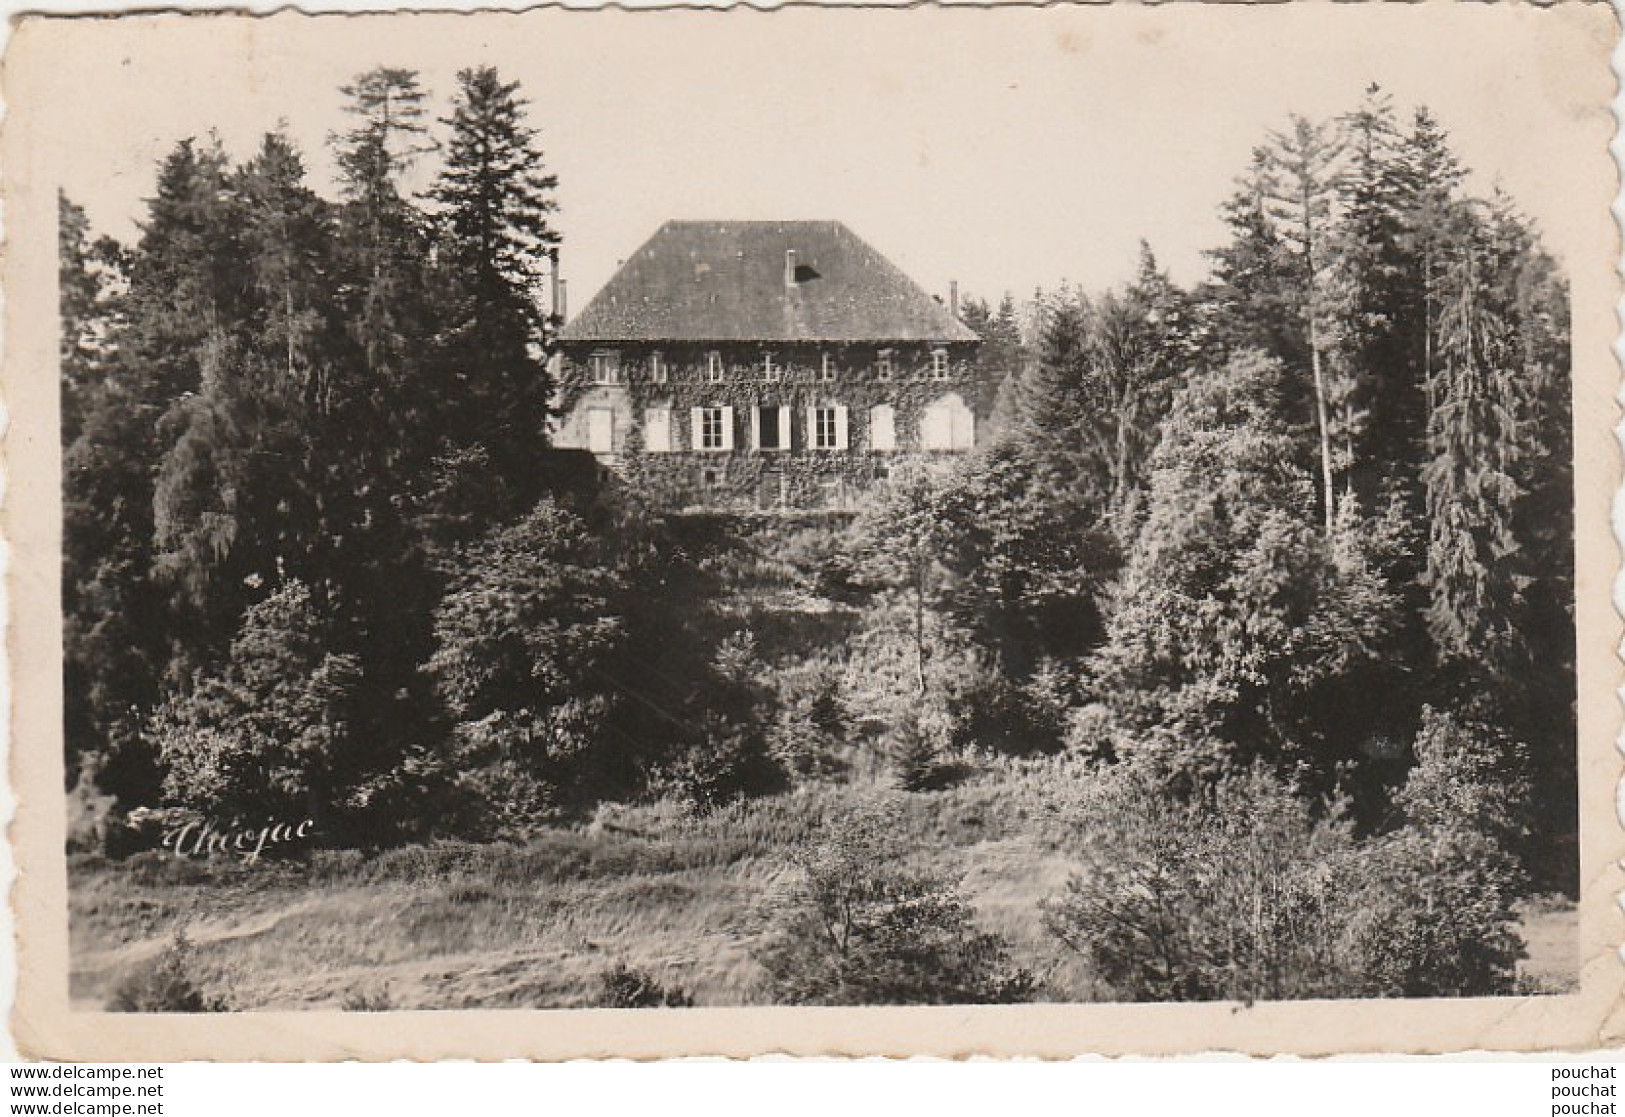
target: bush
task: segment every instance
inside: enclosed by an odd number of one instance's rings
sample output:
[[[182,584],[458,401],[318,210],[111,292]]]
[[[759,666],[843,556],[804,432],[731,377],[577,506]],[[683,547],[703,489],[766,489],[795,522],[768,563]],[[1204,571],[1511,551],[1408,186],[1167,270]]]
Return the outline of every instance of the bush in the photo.
[[[1513,908],[1519,876],[1512,858],[1484,836],[1462,827],[1409,826],[1376,842],[1364,860],[1365,887],[1356,891],[1348,906],[1349,935],[1363,971],[1360,992],[1378,996],[1429,997],[1505,995],[1516,991],[1517,962],[1526,955]]]
[[[328,610],[304,584],[292,580],[248,610],[220,674],[203,677],[186,693],[172,695],[154,714],[150,726],[165,768],[164,792],[168,799],[216,818],[302,817],[312,803],[332,804],[342,760],[356,745],[350,726],[361,676],[360,662],[354,655],[334,653],[335,627]]]
[[[1413,749],[1417,761],[1395,801],[1410,822],[1420,825],[1464,827],[1485,835],[1503,849],[1516,850],[1528,837],[1526,805],[1530,791],[1527,750],[1495,727],[1425,706]]]
[[[1395,798],[1408,824],[1372,844],[1369,880],[1353,930],[1367,964],[1369,986],[1383,994],[1406,996],[1471,996],[1513,992],[1517,961],[1524,956],[1514,905],[1528,883],[1513,854],[1529,835],[1521,817],[1529,786],[1524,748],[1496,729],[1447,712],[1425,708],[1414,748],[1418,762]]]
[[[952,705],[955,744],[961,748],[977,748],[1011,756],[1057,751],[1064,737],[1064,710],[1049,689],[1053,680],[1043,674],[1019,686],[993,667],[980,663],[967,672]]]
[[[1312,820],[1308,807],[1258,769],[1217,784],[1210,799],[1176,802],[1138,771],[1126,771],[1106,784],[1089,810],[1094,838],[1084,851],[1088,869],[1071,880],[1063,897],[1046,905],[1046,923],[1062,942],[1085,958],[1107,997],[1137,1001],[1254,1000],[1337,994],[1338,972],[1330,965],[1337,928],[1327,909],[1339,898],[1330,867],[1350,846],[1347,828]]]
[[[715,653],[704,709],[696,712],[696,739],[675,758],[662,766],[650,783],[657,795],[671,796],[701,811],[714,809],[739,798],[779,791],[785,786],[785,774],[769,750],[767,722],[774,712],[772,695],[757,681],[763,671],[751,633],[742,630],[722,641]]]
[[[178,931],[167,948],[152,964],[131,974],[119,985],[108,1007],[113,1012],[195,1013],[228,1011],[228,1007],[224,1000],[206,992],[194,981],[189,972],[193,948],[184,933]]]
[[[389,989],[387,985],[374,989],[357,988],[347,994],[342,1005],[342,1010],[348,1012],[385,1012],[394,1010],[394,1001]]]
[[[939,748],[921,728],[917,717],[908,717],[894,732],[891,742],[891,758],[900,784],[904,790],[913,791],[933,790],[940,786],[941,756]]]
[[[1033,976],[1011,964],[1007,944],[998,936],[980,932],[953,882],[899,869],[897,839],[902,820],[896,810],[869,804],[825,832],[824,840],[792,862],[793,883],[774,901],[769,932],[757,950],[758,961],[770,972],[774,997],[782,1003],[831,1005],[1012,1003],[1032,999]]]
[[[768,748],[775,761],[790,777],[807,781],[840,777],[851,769],[845,738],[847,718],[840,701],[840,678],[838,665],[819,657],[811,661],[776,669],[772,677],[777,693],[777,714],[768,729]]]
[[[629,1009],[644,1008],[679,1008],[692,1007],[694,1003],[692,995],[679,987],[664,985],[646,971],[629,967],[623,963],[617,963],[613,968],[600,974],[600,990],[595,1003],[596,1007]]]
[[[1521,942],[1517,937],[1511,862],[1489,837],[1461,826],[1416,823],[1360,844],[1338,809],[1316,810],[1259,767],[1221,779],[1206,792],[1180,801],[1144,767],[1119,767],[1082,806],[1087,870],[1071,879],[1064,894],[1045,905],[1048,928],[1089,963],[1105,997],[1138,1001],[1240,1000],[1365,996],[1461,996],[1511,992]]]

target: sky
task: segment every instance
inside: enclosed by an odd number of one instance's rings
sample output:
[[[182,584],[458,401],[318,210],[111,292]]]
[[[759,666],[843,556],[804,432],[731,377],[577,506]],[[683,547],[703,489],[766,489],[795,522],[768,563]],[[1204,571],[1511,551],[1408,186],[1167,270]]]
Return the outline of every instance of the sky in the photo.
[[[283,123],[304,151],[317,189],[333,193],[326,134],[343,124],[341,84],[375,64],[415,68],[443,114],[459,67],[490,63],[523,86],[548,169],[558,175],[563,262],[575,311],[665,219],[841,219],[935,294],[956,279],[967,294],[994,299],[1069,282],[1093,291],[1131,277],[1142,237],[1181,283],[1205,275],[1204,252],[1224,239],[1218,209],[1258,143],[1296,112],[1320,119],[1353,108],[1367,83],[1382,84],[1405,116],[1419,102],[1433,109],[1482,190],[1497,181],[1542,225],[1560,256],[1581,248],[1596,226],[1570,218],[1568,167],[1605,162],[1610,119],[1605,8],[1468,4],[1306,4],[620,12],[545,10],[521,16],[158,17],[139,22],[59,21],[24,29],[8,74],[8,95],[43,97],[34,165],[21,170],[65,188],[101,230],[132,238],[159,161],[178,139],[217,129],[231,154],[246,158],[262,133]]]

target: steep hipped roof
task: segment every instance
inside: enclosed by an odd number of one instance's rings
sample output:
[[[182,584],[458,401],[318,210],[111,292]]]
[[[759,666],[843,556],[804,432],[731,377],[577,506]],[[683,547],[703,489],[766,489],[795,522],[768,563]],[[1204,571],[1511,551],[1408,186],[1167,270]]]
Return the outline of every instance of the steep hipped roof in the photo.
[[[978,337],[903,273],[838,221],[668,221],[629,259],[560,335],[566,341],[972,341]],[[786,282],[787,255],[794,251],[795,282]]]

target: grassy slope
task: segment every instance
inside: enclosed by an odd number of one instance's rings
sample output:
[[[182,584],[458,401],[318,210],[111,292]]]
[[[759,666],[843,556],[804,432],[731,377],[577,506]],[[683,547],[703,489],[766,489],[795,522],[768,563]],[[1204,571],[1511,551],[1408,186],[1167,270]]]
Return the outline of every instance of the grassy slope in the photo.
[[[206,865],[148,854],[117,865],[81,857],[72,864],[72,996],[85,1008],[102,1006],[126,973],[152,960],[183,927],[195,944],[194,979],[238,1008],[359,1007],[569,1007],[590,1004],[602,972],[621,961],[691,991],[700,1005],[763,1004],[762,972],[750,956],[760,918],[789,852],[812,837],[821,819],[849,813],[865,788],[804,790],[693,821],[658,811],[626,812],[609,825],[549,832],[525,847],[452,845],[401,850],[368,861],[352,854],[322,855],[309,865]],[[946,792],[905,796],[903,847],[917,851],[912,866],[958,875],[983,927],[1007,936],[1019,961],[1042,976],[1047,999],[1090,998],[1088,975],[1043,931],[1039,901],[1059,892],[1074,868],[1042,768],[1022,774],[1001,773]],[[1532,990],[1561,991],[1573,983],[1576,948],[1573,905],[1547,903],[1532,907],[1524,927],[1531,954],[1523,969]]]
[[[342,1007],[363,1004],[401,1008],[579,1006],[592,1000],[600,973],[618,961],[642,968],[691,991],[701,1005],[760,1003],[762,973],[749,954],[764,903],[789,851],[812,836],[820,819],[849,811],[864,788],[827,788],[793,793],[694,821],[656,812],[629,813],[620,824],[549,832],[524,848],[453,846],[398,851],[369,861],[345,855],[320,857],[311,865],[205,866],[145,855],[119,865],[80,858],[72,866],[73,998],[87,1007],[103,1004],[126,972],[154,958],[180,928],[195,942],[194,971],[199,982],[242,1008]],[[1036,918],[1037,902],[1059,890],[1073,866],[1061,849],[1059,825],[1035,809],[1033,777],[1004,777],[945,792],[908,796],[906,847],[921,850],[916,867],[960,875],[984,927],[1007,935],[1024,962],[1048,978],[1054,996],[1079,996],[1083,975],[1055,949]]]

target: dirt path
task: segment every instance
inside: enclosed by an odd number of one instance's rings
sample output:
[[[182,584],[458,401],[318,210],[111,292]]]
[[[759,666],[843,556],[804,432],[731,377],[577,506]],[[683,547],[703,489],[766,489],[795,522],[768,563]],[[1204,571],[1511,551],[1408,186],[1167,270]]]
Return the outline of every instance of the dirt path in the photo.
[[[320,907],[325,902],[320,897],[261,912],[248,918],[202,920],[183,925],[188,940],[195,945],[203,945],[253,937],[273,932],[283,921]],[[132,966],[155,958],[173,942],[175,927],[171,927],[162,934],[133,941],[116,948],[87,953],[76,958],[74,969],[80,973],[89,974]]]

